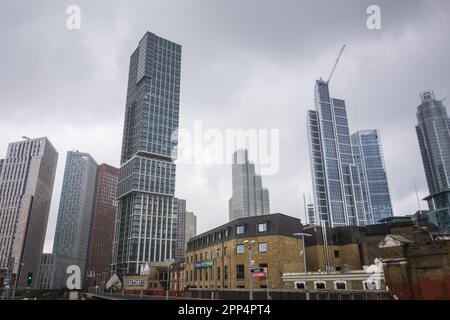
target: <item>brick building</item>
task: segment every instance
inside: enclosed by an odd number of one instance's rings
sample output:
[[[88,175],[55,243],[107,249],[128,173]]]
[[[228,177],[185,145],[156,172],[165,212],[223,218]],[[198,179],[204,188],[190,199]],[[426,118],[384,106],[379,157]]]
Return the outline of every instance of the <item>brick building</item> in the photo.
[[[267,268],[268,278],[253,278],[253,288],[279,288],[283,287],[282,274],[286,272],[295,272],[303,269],[303,260],[300,254],[302,245],[301,240],[292,235],[301,231],[302,226],[299,219],[280,214],[272,214],[238,219],[197,236],[189,240],[185,261],[185,282],[187,287],[194,288],[233,288],[248,289],[250,284],[249,278],[250,268],[249,262],[252,261],[251,268]],[[252,247],[252,258],[249,260],[249,247],[250,243]]]
[[[388,235],[381,242],[379,246],[382,253],[382,258],[386,282],[391,291],[391,295],[398,299],[431,300],[441,299],[450,300],[450,238],[436,238],[425,231],[422,232],[423,238],[416,237],[413,241],[405,237]]]
[[[98,168],[98,172],[95,195],[95,200],[90,231],[88,252],[86,263],[86,287],[95,286],[104,286],[111,275],[112,250],[112,246],[114,234],[114,226],[117,208],[115,199],[116,197],[119,169],[106,164],[101,164]]]

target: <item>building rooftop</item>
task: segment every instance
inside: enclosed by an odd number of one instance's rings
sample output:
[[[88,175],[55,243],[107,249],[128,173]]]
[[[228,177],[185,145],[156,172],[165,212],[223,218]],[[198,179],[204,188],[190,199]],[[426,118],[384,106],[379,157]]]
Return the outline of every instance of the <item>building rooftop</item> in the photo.
[[[213,245],[212,244],[239,238],[276,235],[291,237],[296,237],[292,234],[302,231],[303,227],[300,219],[289,216],[279,213],[274,214],[240,218],[191,238],[188,243],[187,251],[195,250]]]

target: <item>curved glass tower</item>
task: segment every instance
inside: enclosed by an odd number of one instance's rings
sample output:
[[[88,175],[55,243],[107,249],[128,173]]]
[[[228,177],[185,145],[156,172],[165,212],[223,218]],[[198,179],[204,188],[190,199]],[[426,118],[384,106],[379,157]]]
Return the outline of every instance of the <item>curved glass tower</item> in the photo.
[[[450,132],[449,128],[450,122],[446,109],[442,102],[436,99],[433,91],[426,91],[420,94],[421,99],[421,103],[418,107],[417,112],[417,118],[418,122],[416,129],[430,195],[426,199],[428,203],[430,211],[429,218],[443,231],[450,231],[450,220],[449,216],[450,206]]]

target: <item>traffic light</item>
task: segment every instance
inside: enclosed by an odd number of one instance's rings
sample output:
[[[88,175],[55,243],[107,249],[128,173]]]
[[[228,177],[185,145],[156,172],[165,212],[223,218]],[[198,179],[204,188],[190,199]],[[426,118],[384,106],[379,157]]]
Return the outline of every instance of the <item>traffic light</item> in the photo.
[[[30,271],[27,275],[27,282],[29,287],[32,282],[33,277],[33,273],[31,272]]]

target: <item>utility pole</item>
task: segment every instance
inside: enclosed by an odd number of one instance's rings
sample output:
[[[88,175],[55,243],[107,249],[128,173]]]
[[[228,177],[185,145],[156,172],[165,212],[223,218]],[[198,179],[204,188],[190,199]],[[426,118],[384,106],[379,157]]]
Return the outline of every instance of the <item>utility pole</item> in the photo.
[[[252,248],[255,244],[256,243],[254,240],[250,241],[249,240],[245,240],[244,243],[248,248],[248,261],[249,285],[250,285],[249,290],[249,299],[252,300],[253,300],[253,284],[252,271],[252,263],[253,265],[252,256]]]
[[[264,269],[266,276],[266,286],[267,296],[267,300],[271,300],[270,294],[269,291],[269,280],[268,267],[265,267],[265,271]]]
[[[211,252],[211,286],[210,284],[211,292],[211,300],[214,300],[215,298],[214,290],[215,284],[214,286],[215,278],[214,280],[215,275],[214,268],[214,249],[212,249]]]
[[[310,234],[306,234],[308,233],[300,232],[302,233],[295,233],[292,235],[297,236],[301,236],[302,238],[302,250],[304,266],[304,270],[305,284],[304,289],[305,287],[305,296],[306,300],[310,300],[308,286],[308,275],[307,266],[306,253],[305,240],[305,236],[309,237],[313,235]]]

